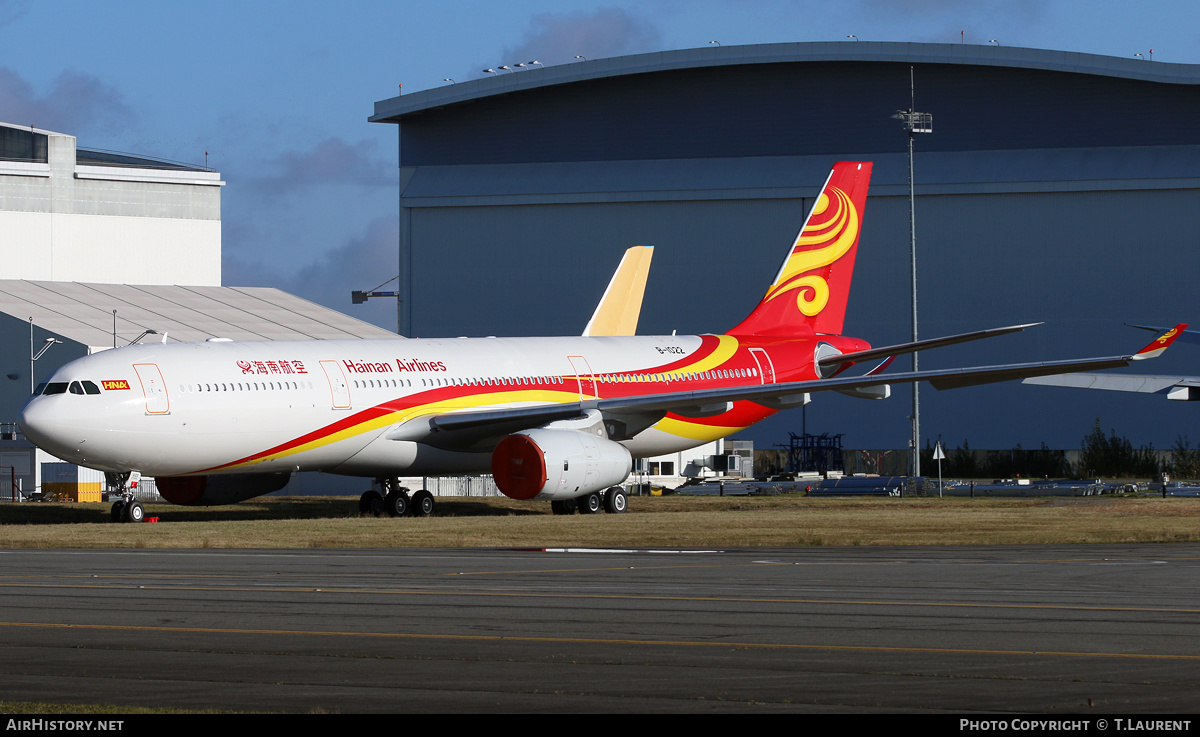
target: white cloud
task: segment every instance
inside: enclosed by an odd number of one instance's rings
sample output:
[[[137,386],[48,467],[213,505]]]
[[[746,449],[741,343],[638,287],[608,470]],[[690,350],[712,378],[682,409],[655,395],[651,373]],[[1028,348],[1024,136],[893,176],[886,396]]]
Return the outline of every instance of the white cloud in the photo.
[[[351,291],[372,289],[398,272],[399,225],[396,216],[384,216],[371,221],[363,232],[291,274],[282,273],[260,262],[244,260],[234,253],[236,246],[230,247],[228,237],[223,257],[223,283],[232,286],[262,286],[275,287],[351,316],[394,331],[396,327],[396,300],[379,298],[357,306],[351,304]],[[398,288],[393,283],[383,288],[389,290]]]
[[[543,13],[534,15],[520,43],[502,49],[499,59],[487,63],[493,65],[520,63],[537,60],[547,65],[571,62],[577,54],[592,59],[661,50],[663,37],[657,26],[645,19],[619,8],[601,8],[591,12],[580,11],[557,13]]]
[[[273,173],[252,179],[253,183],[273,194],[315,186],[338,184],[373,186],[394,184],[395,174],[392,167],[376,155],[374,142],[351,143],[337,137],[329,137],[302,151],[286,151],[267,163],[264,168]]]

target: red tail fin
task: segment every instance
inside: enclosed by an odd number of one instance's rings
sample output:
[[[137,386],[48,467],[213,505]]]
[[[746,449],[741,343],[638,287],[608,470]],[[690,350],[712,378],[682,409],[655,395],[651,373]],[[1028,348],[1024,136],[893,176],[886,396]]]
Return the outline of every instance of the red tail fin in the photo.
[[[872,166],[871,162],[838,162],[834,167],[780,271],[761,302],[743,322],[727,332],[742,335],[790,335],[806,333],[841,335]]]

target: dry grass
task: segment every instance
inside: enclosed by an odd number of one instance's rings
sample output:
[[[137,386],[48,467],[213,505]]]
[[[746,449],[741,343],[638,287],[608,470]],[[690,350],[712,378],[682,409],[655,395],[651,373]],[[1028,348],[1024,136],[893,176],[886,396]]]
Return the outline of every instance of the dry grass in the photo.
[[[73,715],[109,715],[178,714],[228,714],[237,712],[225,712],[208,709],[183,709],[164,707],[144,707],[109,704],[65,704],[42,702],[10,701],[0,701],[0,713],[7,716],[28,715],[35,717],[44,716]],[[113,731],[122,731],[126,725],[122,724],[113,727]],[[17,725],[9,729],[19,729],[21,719],[17,721]]]
[[[307,548],[480,547],[729,547],[844,545],[1133,543],[1200,540],[1200,500],[1108,497],[1041,499],[730,497],[631,498],[629,514],[553,517],[547,504],[514,502],[506,499],[440,499],[436,517],[402,519],[359,517],[356,498],[301,498],[260,500],[227,507],[193,509],[149,504],[146,516],[160,516],[159,524],[108,524],[107,504],[28,504],[0,506],[0,548]]]

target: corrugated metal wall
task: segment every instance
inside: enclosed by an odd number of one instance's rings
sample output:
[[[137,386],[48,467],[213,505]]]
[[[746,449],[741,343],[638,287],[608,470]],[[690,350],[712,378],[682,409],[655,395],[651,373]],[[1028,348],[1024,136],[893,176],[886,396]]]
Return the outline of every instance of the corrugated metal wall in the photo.
[[[702,332],[725,330],[750,310],[773,276],[829,166],[838,159],[876,161],[846,329],[880,346],[909,339],[908,211],[906,138],[889,114],[908,105],[908,64],[832,62],[697,69],[602,79],[481,99],[404,118],[401,162],[410,174],[400,204],[411,215],[414,286],[414,335],[571,334],[580,332],[626,246],[657,245],[639,333]],[[1170,84],[1063,71],[963,65],[918,65],[917,109],[934,113],[935,133],[917,138],[917,228],[922,338],[1022,322],[1048,322],[1026,333],[925,354],[922,368],[1120,354],[1137,350],[1152,337],[1122,324],[1200,322],[1194,279],[1200,271],[1200,135],[1194,124],[1200,105],[1196,83]],[[1005,384],[950,392],[922,391],[922,436],[977,447],[1075,447],[1097,419],[1135,441],[1166,447],[1196,427],[1199,407],[1156,397]],[[809,432],[844,433],[847,447],[904,447],[908,436],[909,389],[897,388],[892,401],[876,402],[822,395],[805,412]],[[745,436],[766,447],[801,429],[800,409],[763,423]],[[1200,374],[1200,354],[1183,345],[1142,371]]]
[[[1047,321],[1027,333],[924,354],[923,368],[981,365],[1133,352],[1152,336],[1122,327],[1125,322],[1168,323],[1200,318],[1200,300],[1192,283],[1200,268],[1200,235],[1192,220],[1200,205],[1200,189],[1105,192],[1023,193],[924,196],[918,202],[920,335],[930,337],[1023,322]],[[585,324],[625,246],[643,244],[657,246],[639,333],[718,332],[731,326],[754,306],[777,268],[812,200],[734,200],[724,201],[420,208],[413,211],[415,335],[577,334]],[[1086,434],[1096,418],[1136,440],[1164,447],[1195,425],[1195,407],[1158,398],[1005,384],[944,393],[923,391],[923,436],[976,445],[1050,444],[1069,448]],[[846,330],[879,345],[906,341],[909,335],[908,214],[904,196],[869,197]],[[898,388],[893,401],[869,402],[833,395],[821,396],[807,411],[808,431],[844,433],[855,446],[901,447],[907,438],[908,388]],[[799,410],[771,419],[746,437],[769,443],[800,429]],[[1155,372],[1200,373],[1200,359],[1185,345],[1150,365]]]
[[[575,204],[568,205],[425,208],[413,213],[415,334],[429,335],[580,334],[626,248],[636,245],[656,246],[639,333],[719,331],[735,325],[753,308],[773,277],[800,226],[810,201],[747,201]]]

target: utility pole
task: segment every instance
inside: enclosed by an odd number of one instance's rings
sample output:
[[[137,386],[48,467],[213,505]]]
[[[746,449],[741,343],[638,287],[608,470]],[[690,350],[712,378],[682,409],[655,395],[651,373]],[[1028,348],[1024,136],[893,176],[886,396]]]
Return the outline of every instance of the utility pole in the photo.
[[[53,345],[62,343],[62,341],[52,337],[45,338],[41,349],[35,353],[34,348],[34,318],[29,316],[30,336],[30,394],[32,395],[36,387],[34,378],[35,364],[38,359]]]
[[[898,111],[893,117],[902,121],[902,126],[908,135],[910,246],[911,276],[911,307],[912,341],[916,342],[918,338],[917,279],[915,216],[914,139],[916,134],[932,133],[932,114],[915,112],[915,84],[913,68],[910,66],[910,108],[906,111]],[[913,382],[912,387],[912,402],[910,452],[910,476],[914,478],[920,476],[919,382]],[[919,365],[918,355],[915,351],[912,355],[912,371],[917,372]]]

